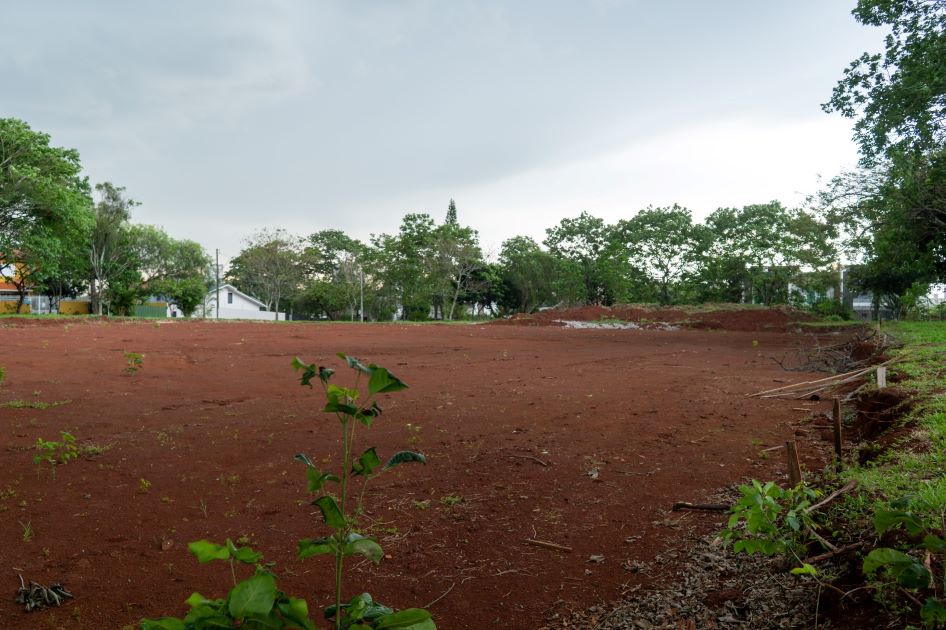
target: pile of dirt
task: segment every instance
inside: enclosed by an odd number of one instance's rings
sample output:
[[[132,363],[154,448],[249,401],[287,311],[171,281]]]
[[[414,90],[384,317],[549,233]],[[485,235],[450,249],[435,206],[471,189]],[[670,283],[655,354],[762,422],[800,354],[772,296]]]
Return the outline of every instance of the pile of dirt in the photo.
[[[747,308],[734,305],[717,309],[693,311],[670,307],[622,305],[609,306],[594,305],[574,308],[545,310],[530,314],[517,314],[505,320],[496,320],[494,324],[528,326],[564,326],[566,322],[622,321],[635,323],[645,328],[669,325],[701,329],[714,329],[753,332],[758,331],[784,332],[794,330],[800,322],[811,321],[812,317],[804,312],[789,308]]]

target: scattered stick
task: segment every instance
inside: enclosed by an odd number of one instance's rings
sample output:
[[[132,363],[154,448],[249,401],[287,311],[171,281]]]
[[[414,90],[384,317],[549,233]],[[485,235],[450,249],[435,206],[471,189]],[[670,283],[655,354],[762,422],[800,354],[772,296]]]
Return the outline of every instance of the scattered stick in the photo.
[[[630,471],[618,470],[614,470],[613,472],[624,475],[631,476],[650,476],[655,474],[660,469],[654,469],[656,470],[641,472]]]
[[[842,495],[854,489],[858,484],[857,480],[852,479],[841,488],[835,491],[821,501],[807,508],[805,513],[811,513],[829,504]]]
[[[572,552],[574,550],[570,547],[569,547],[550,542],[533,539],[526,539],[525,542],[532,545],[550,549],[568,552]]]
[[[732,508],[730,504],[697,504],[686,502],[677,502],[672,505],[671,511],[690,510],[719,511],[728,511]]]
[[[760,453],[772,452],[773,451],[781,449],[786,447],[783,445],[777,445],[775,446],[769,447],[761,450]]]
[[[812,564],[819,562],[841,555],[857,550],[863,547],[863,543],[854,543],[854,544],[843,546],[832,551],[813,556],[803,560],[803,563]]]
[[[877,386],[880,390],[887,386],[886,380],[887,374],[887,369],[884,365],[877,368],[876,376],[877,382]]]
[[[429,608],[444,598],[452,591],[455,586],[456,582],[453,582],[450,586],[445,592],[435,599],[422,608],[428,609]]]
[[[509,454],[508,457],[518,458],[523,459],[527,459],[535,462],[539,464],[544,467],[548,467],[549,463],[542,460],[533,456],[525,455]]]
[[[832,416],[833,420],[833,427],[834,449],[837,460],[837,465],[840,469],[842,454],[842,413],[841,400],[835,397],[833,405],[833,412]]]
[[[802,478],[796,442],[793,439],[785,443],[790,484],[794,487],[801,483]]]

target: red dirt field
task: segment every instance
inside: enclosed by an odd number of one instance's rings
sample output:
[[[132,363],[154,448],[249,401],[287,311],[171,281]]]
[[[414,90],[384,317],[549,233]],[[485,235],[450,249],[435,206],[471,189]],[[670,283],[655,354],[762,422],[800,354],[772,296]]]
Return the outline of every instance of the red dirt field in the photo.
[[[303,450],[315,461],[337,466],[337,421],[321,413],[321,392],[300,387],[290,364],[293,356],[341,369],[336,350],[386,366],[412,387],[381,401],[386,412],[369,432],[359,431],[356,451],[375,444],[382,456],[407,447],[424,451],[428,466],[404,466],[374,482],[367,495],[371,528],[389,556],[376,568],[352,561],[346,596],[366,590],[393,607],[423,606],[447,593],[430,608],[440,628],[541,628],[557,615],[613,599],[659,580],[667,567],[642,565],[667,548],[682,549],[695,537],[720,527],[722,515],[668,511],[674,501],[700,502],[719,488],[750,477],[780,477],[783,466],[779,451],[762,457],[759,450],[791,437],[813,403],[745,398],[745,394],[808,378],[783,371],[769,359],[813,342],[810,335],[716,330],[577,330],[546,326],[300,324],[0,319],[0,364],[7,372],[0,399],[64,403],[44,409],[0,407],[0,629],[123,628],[146,616],[183,615],[191,591],[222,597],[231,583],[225,564],[198,565],[185,546],[189,540],[245,537],[275,565],[283,591],[307,599],[320,628],[321,609],[330,602],[330,562],[324,557],[296,560],[296,541],[325,533],[305,491],[304,469],[292,456]],[[61,430],[71,431],[80,443],[108,446],[108,451],[51,469],[31,463],[37,438],[57,439]],[[28,614],[13,603],[18,574],[44,584],[61,580],[76,596],[63,607]],[[800,437],[804,462],[813,470],[824,463],[823,448]],[[125,351],[145,354],[141,372],[126,375]],[[528,545],[533,538],[573,548],[568,552]]]

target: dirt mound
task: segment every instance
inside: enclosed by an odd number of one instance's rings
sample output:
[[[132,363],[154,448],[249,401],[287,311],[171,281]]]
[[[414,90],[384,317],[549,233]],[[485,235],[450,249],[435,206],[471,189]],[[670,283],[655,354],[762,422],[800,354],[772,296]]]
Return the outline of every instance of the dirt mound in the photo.
[[[617,320],[642,324],[662,323],[698,329],[715,329],[741,331],[763,331],[782,332],[793,330],[800,322],[812,320],[811,315],[789,308],[748,308],[735,305],[728,308],[698,311],[680,308],[625,305],[605,306],[595,305],[565,309],[550,309],[530,314],[518,314],[506,320],[497,320],[494,324],[529,326],[562,326],[567,321],[600,321]]]

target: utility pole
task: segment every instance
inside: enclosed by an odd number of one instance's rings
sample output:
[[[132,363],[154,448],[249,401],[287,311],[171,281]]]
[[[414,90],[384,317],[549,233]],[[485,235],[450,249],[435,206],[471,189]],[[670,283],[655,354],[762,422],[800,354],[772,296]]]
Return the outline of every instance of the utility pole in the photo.
[[[360,320],[363,324],[364,320],[364,276],[363,267],[359,266],[360,276]]]
[[[219,247],[216,250],[215,277],[215,291],[216,295],[215,300],[215,304],[216,314],[215,319],[219,320],[220,287],[220,280],[219,273],[220,275],[219,256]]]

